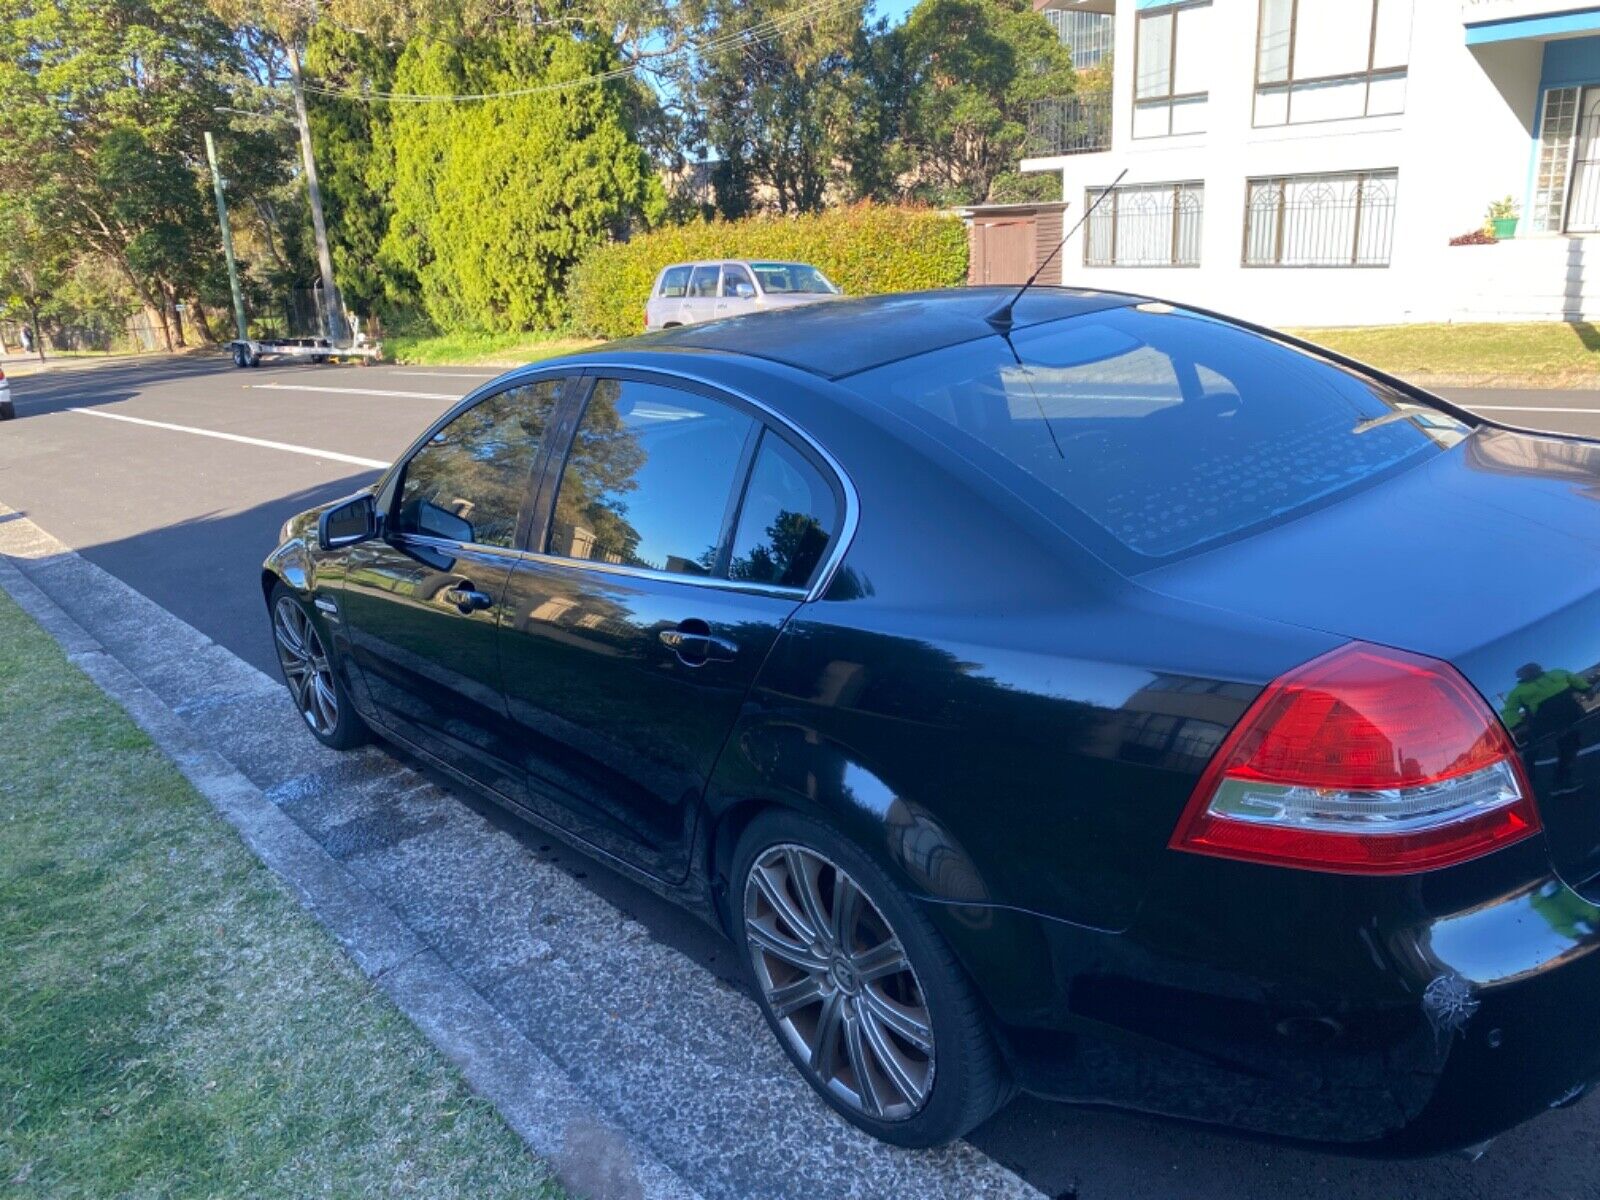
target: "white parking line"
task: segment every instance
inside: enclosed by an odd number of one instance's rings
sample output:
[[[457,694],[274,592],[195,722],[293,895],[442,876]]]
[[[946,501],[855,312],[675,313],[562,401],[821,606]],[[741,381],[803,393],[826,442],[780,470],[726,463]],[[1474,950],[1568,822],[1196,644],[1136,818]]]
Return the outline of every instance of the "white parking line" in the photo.
[[[380,469],[390,466],[388,461],[377,460],[320,449],[218,431],[156,421],[80,407],[73,407],[64,411],[156,428],[179,432],[294,453],[321,459]]]
[[[402,376],[422,376],[473,379],[485,379],[494,378],[497,373],[421,371],[390,370],[387,374]]]
[[[460,393],[436,393],[341,387],[277,383],[266,383],[242,386],[259,390],[284,390],[309,392],[439,400],[455,400],[460,398]]]
[[[1469,410],[1540,413],[1565,413],[1585,415],[1593,415],[1600,414],[1600,409],[1592,408],[1558,407],[1545,407],[1514,405],[1482,405],[1469,402],[1457,401],[1463,407]]]

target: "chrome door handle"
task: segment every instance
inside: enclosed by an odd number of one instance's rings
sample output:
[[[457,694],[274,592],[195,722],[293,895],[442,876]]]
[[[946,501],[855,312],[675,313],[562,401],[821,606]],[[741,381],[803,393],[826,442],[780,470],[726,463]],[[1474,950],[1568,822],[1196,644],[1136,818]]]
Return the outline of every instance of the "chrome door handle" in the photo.
[[[480,610],[489,608],[493,602],[488,594],[473,588],[469,582],[447,589],[440,594],[444,602],[453,605],[464,615]]]
[[[699,666],[709,661],[732,661],[738,652],[738,643],[711,634],[706,623],[692,618],[680,623],[678,627],[659,631],[658,636],[661,643],[674,652],[680,661],[689,666]]]

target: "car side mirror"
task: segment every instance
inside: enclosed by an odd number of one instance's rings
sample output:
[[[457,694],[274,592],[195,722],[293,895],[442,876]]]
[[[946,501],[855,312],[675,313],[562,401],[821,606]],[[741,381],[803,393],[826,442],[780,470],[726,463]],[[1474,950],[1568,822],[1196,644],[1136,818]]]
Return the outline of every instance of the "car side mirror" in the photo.
[[[754,286],[746,281],[735,281],[732,286],[732,294],[734,298],[743,299],[754,299],[756,294]]]
[[[325,551],[345,547],[372,539],[378,534],[378,517],[375,497],[369,492],[364,492],[323,510],[318,521],[318,546]]]

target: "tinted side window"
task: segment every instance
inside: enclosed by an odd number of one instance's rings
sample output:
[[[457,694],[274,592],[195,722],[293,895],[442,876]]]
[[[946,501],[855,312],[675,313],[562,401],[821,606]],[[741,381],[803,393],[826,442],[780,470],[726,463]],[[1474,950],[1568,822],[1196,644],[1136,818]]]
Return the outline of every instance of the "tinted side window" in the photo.
[[[694,575],[708,575],[714,567],[742,450],[755,422],[728,405],[688,392],[636,380],[597,380],[576,433],[557,496],[549,550],[553,554]]]
[[[714,297],[717,289],[719,269],[715,264],[695,266],[689,285],[689,297]]]
[[[754,290],[754,283],[748,271],[741,266],[731,264],[723,266],[722,279],[722,296],[729,297],[734,294],[735,285],[739,283],[746,283]]]
[[[763,436],[749,481],[735,535],[729,573],[731,578],[795,587],[806,586],[819,565],[838,521],[834,494],[817,470],[783,439],[767,431]]]
[[[395,513],[396,532],[420,534],[491,546],[512,547],[533,461],[564,386],[564,380],[550,380],[511,389],[488,397],[444,426],[406,464]]]
[[[689,266],[678,266],[667,269],[662,276],[658,294],[661,298],[681,298],[686,294],[691,271]]]

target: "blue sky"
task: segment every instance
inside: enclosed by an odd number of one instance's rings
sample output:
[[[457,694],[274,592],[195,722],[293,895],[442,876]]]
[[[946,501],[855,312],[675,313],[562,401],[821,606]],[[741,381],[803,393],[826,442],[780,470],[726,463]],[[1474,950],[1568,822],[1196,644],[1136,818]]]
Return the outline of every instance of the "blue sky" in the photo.
[[[898,24],[902,22],[907,14],[914,5],[917,0],[875,0],[873,7],[874,15],[889,18],[891,24]]]

